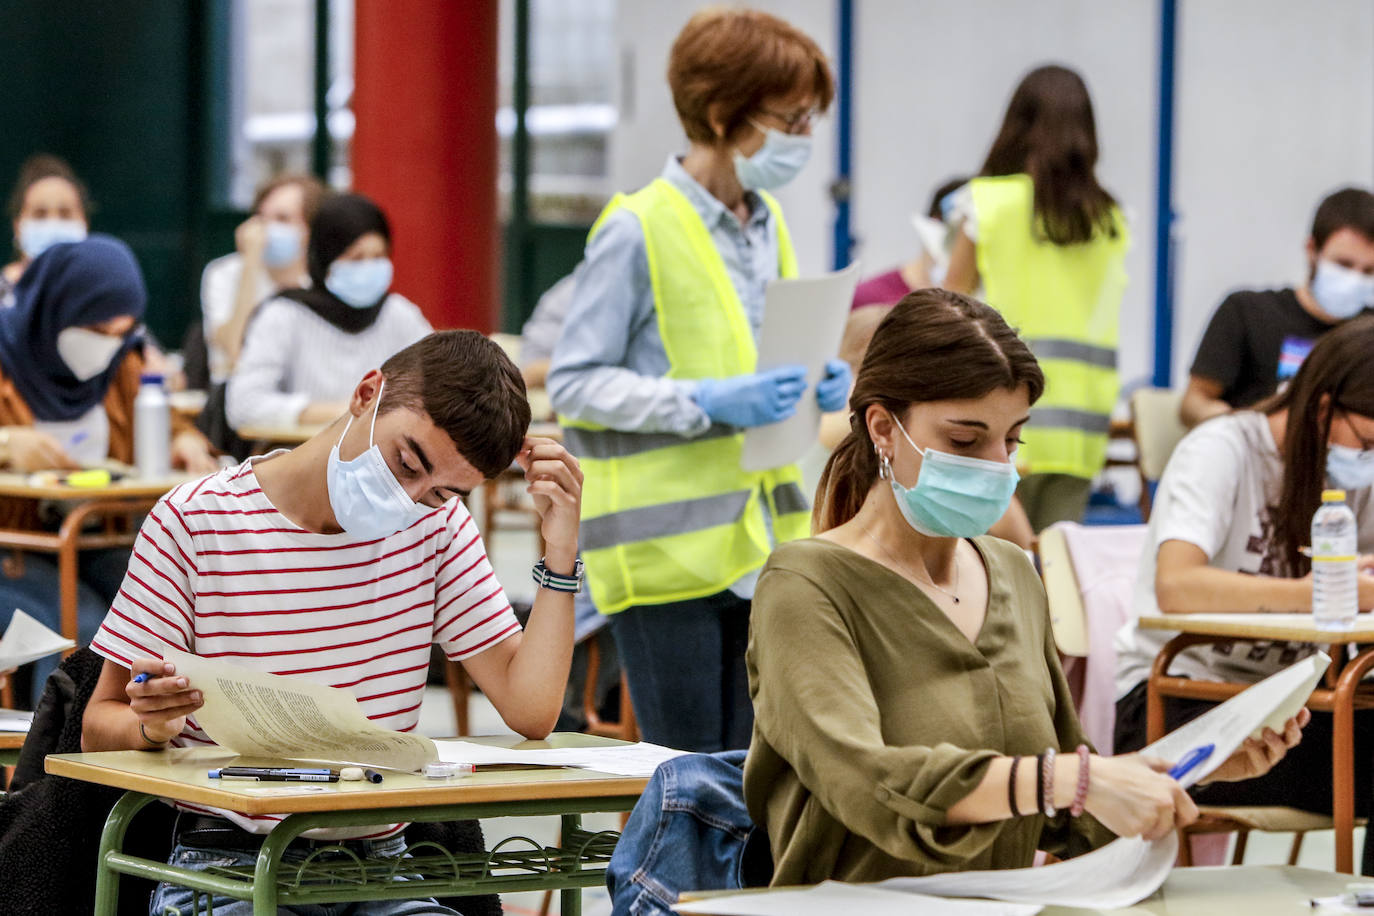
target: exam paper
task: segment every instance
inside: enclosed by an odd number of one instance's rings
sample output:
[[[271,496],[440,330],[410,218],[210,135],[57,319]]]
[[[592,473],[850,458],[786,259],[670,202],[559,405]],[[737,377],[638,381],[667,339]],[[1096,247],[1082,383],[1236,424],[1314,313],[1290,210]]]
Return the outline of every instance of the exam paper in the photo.
[[[582,768],[627,777],[650,777],[659,764],[687,752],[644,742],[614,746],[518,749],[496,747],[455,739],[441,739],[434,742],[441,760],[479,765],[516,765]]]
[[[1167,878],[1178,853],[1177,833],[1172,832],[1159,841],[1148,842],[1138,837],[1118,839],[1088,854],[1047,866],[1015,869],[958,872],[915,878],[895,878],[879,883],[879,887],[937,896],[978,897],[1016,903],[1096,909],[1111,909],[1131,906],[1153,894]]]
[[[860,908],[865,916],[1000,916],[1033,916],[1041,910],[1040,906],[1008,903],[997,901],[955,900],[890,890],[871,885],[859,885],[828,881],[810,888],[736,894],[676,905],[676,912],[722,916],[832,916]]]
[[[0,639],[0,671],[12,669],[73,647],[75,643],[49,628],[23,611],[16,608],[9,625]]]
[[[817,439],[822,414],[815,398],[815,387],[824,375],[825,362],[837,355],[858,279],[859,264],[855,261],[843,270],[818,277],[774,280],[766,288],[764,321],[758,339],[758,372],[786,365],[805,365],[807,389],[798,403],[796,413],[787,420],[746,430],[741,465],[747,472],[768,470],[800,460]]]
[[[272,675],[170,649],[162,655],[204,695],[205,704],[193,714],[196,722],[218,745],[245,756],[278,757],[383,767],[414,772],[438,758],[433,741],[425,737],[383,729],[366,718],[353,695],[344,690],[299,679]]]
[[[1317,652],[1247,689],[1143,749],[1142,753],[1175,763],[1194,748],[1211,743],[1214,752],[1179,781],[1186,787],[1191,786],[1207,776],[1230,757],[1249,736],[1259,736],[1265,726],[1281,733],[1286,721],[1296,715],[1308,699],[1330,663],[1330,658],[1322,652]]]
[[[0,710],[0,732],[29,732],[34,715],[32,711],[14,710]]]

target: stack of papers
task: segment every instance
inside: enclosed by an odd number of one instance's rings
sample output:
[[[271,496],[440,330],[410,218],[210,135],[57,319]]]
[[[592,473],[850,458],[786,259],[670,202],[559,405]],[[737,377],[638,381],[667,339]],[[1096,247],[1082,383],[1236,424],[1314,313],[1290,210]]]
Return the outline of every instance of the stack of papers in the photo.
[[[870,885],[852,885],[835,882],[826,882],[811,888],[735,894],[698,902],[677,904],[674,908],[677,912],[729,916],[831,916],[861,907],[864,916],[1015,916],[1033,916],[1041,910],[1040,906],[976,900],[952,900],[918,894],[897,892]]]
[[[33,712],[29,711],[0,709],[0,732],[7,732],[11,733],[18,732],[27,733],[32,725]]]
[[[473,764],[478,766],[515,765],[582,768],[625,777],[649,777],[661,763],[687,752],[644,742],[606,747],[585,747],[522,749],[501,748],[460,740],[435,740],[441,761]]]

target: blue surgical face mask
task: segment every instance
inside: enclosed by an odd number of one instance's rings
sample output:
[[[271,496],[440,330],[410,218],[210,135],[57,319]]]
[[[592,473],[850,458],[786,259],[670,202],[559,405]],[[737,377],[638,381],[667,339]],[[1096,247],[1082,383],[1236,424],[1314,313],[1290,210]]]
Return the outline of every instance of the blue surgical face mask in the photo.
[[[355,458],[344,462],[339,455],[339,445],[351,426],[352,416],[329,456],[327,467],[327,485],[329,498],[336,520],[346,533],[361,539],[385,538],[409,527],[434,510],[413,500],[388,467],[379,447],[372,441],[384,383],[378,392],[369,434],[369,448]]]
[[[84,221],[71,219],[26,219],[21,221],[19,227],[19,247],[29,259],[35,259],[55,244],[83,241],[87,236],[88,229]]]
[[[789,134],[776,129],[753,124],[766,135],[764,143],[753,155],[746,158],[739,152],[734,153],[734,166],[738,180],[746,190],[774,190],[787,184],[803,169],[809,159],[813,139],[807,134]]]
[[[985,534],[1007,511],[1019,480],[1018,472],[1012,464],[949,454],[916,446],[902,426],[894,420],[894,424],[906,440],[923,458],[916,485],[908,489],[895,480],[888,465],[891,486],[899,510],[909,525],[919,533],[932,537],[973,537]]]
[[[1365,309],[1374,306],[1374,278],[1352,269],[1327,260],[1318,260],[1314,277],[1310,288],[1313,296],[1323,311],[1332,317],[1341,320],[1352,318]]]
[[[265,234],[265,246],[263,250],[263,261],[268,268],[286,267],[300,259],[303,247],[301,229],[297,226],[269,219],[266,223]]]
[[[390,258],[373,258],[361,260],[337,260],[330,266],[324,285],[333,294],[350,306],[361,309],[375,306],[386,294],[390,288],[393,276],[393,267]]]
[[[1334,487],[1347,490],[1358,490],[1374,485],[1374,451],[1367,451],[1337,444],[1329,444],[1326,463],[1327,478]]]

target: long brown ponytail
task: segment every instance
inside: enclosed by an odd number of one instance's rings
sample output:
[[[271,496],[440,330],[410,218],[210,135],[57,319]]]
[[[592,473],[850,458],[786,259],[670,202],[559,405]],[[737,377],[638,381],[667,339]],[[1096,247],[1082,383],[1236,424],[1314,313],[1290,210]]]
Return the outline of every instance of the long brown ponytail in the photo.
[[[1319,504],[1326,481],[1326,460],[1330,430],[1335,414],[1343,411],[1374,419],[1374,361],[1369,357],[1374,350],[1374,315],[1349,321],[1322,336],[1283,393],[1256,407],[1268,415],[1288,410],[1282,452],[1284,469],[1281,496],[1274,519],[1275,551],[1287,576],[1300,577],[1310,572],[1310,560],[1302,554],[1302,546],[1309,544],[1311,519]],[[1322,399],[1328,396],[1330,409],[1323,410]]]
[[[980,397],[999,387],[1010,389],[1027,386],[1032,404],[1043,394],[1044,379],[1034,355],[994,308],[971,298],[941,289],[924,289],[908,294],[889,313],[876,330],[860,368],[850,400],[850,431],[833,453],[819,483],[812,525],[815,534],[845,523],[856,515],[878,476],[878,459],[865,422],[868,407],[878,403],[900,419],[912,403]]]

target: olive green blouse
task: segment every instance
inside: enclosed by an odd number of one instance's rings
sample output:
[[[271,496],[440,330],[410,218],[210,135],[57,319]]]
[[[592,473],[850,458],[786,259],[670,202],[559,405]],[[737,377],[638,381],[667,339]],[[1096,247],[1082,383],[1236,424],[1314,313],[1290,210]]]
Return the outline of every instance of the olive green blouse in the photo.
[[[1037,847],[1066,857],[1108,842],[1113,835],[1090,817],[1046,819],[1041,813],[981,825],[945,826],[946,811],[978,785],[995,755],[1037,755],[1050,746],[1069,753],[1085,741],[1054,646],[1044,590],[1033,567],[1018,547],[990,536],[973,540],[989,573],[988,608],[982,628],[973,644],[919,588],[885,567],[829,540],[811,539],[779,546],[762,572],[754,600],[747,662],[756,719],[743,785],[751,817],[769,834],[775,863],[774,885],[813,884],[827,879],[866,881],[950,871],[1030,866]]]

